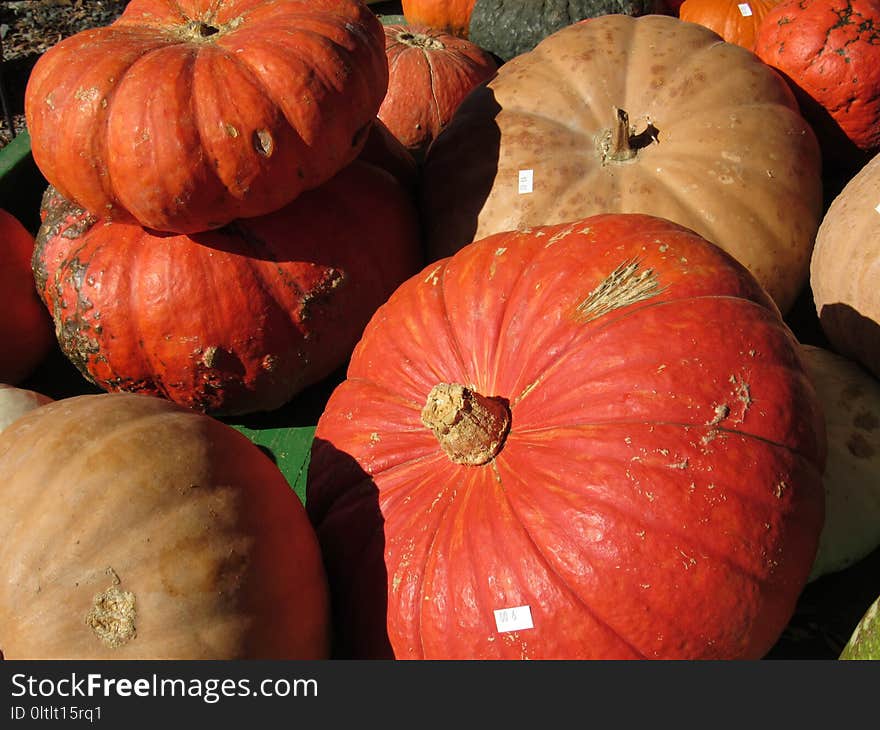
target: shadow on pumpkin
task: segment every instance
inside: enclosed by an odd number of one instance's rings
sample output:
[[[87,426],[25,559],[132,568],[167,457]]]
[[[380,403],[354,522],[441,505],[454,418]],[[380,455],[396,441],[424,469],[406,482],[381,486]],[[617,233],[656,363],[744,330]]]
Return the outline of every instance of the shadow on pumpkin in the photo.
[[[864,315],[849,305],[842,303],[835,303],[822,306],[819,316],[820,323],[830,342],[833,350],[859,363],[876,376],[880,378],[880,323]]]
[[[337,449],[328,441],[316,437],[312,446],[306,501],[306,510],[318,536],[329,584],[334,635],[332,659],[393,659],[394,655],[387,633],[387,603],[388,577],[384,560],[385,545],[384,520],[379,507],[378,490],[372,479],[350,455]]]
[[[423,239],[427,261],[432,262],[451,255],[473,241],[478,225],[478,217],[494,185],[498,170],[501,142],[501,131],[496,119],[501,109],[492,88],[483,83],[470,92],[458,108],[449,123],[429,147],[424,163],[420,193],[420,207]],[[463,159],[467,164],[461,165]]]

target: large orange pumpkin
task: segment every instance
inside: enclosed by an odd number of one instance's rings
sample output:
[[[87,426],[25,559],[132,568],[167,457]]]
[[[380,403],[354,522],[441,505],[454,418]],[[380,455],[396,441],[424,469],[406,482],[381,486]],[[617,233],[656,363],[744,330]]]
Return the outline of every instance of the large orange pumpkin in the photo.
[[[684,0],[678,10],[678,17],[682,20],[703,25],[718,33],[725,41],[742,46],[750,50],[754,48],[757,29],[769,10],[779,4],[780,0]]]
[[[401,6],[402,12],[408,24],[425,25],[460,37],[467,38],[471,14],[476,0],[401,0]]]
[[[37,238],[33,264],[37,287],[54,319],[61,349],[88,379],[107,391],[130,391],[162,396],[196,410],[219,414],[234,414],[275,409],[343,365],[371,314],[422,262],[417,217],[411,195],[386,171],[357,160],[328,182],[270,215],[241,220],[215,231],[189,235],[158,234],[135,225],[97,220],[50,189],[43,202],[45,219]]]
[[[0,433],[0,636],[0,650],[6,659],[323,659],[329,654],[329,609],[326,580],[316,538],[301,503],[273,462],[245,437],[224,423],[156,398],[127,394],[98,394],[58,400],[23,415]]]
[[[532,51],[502,65],[495,77],[468,96],[427,154],[422,181],[421,209],[426,243],[433,258],[446,256],[472,241],[502,231],[568,221],[603,212],[644,213],[666,218],[691,228],[732,254],[755,275],[785,313],[807,282],[810,252],[822,212],[821,164],[818,143],[783,78],[744,48],[719,41],[718,36],[704,27],[667,16],[608,15],[580,22],[550,35]]]
[[[3,292],[5,310],[0,322],[0,381],[12,385],[19,383],[32,373],[49,352],[54,342],[51,320],[36,291],[30,269],[30,262],[34,247],[34,237],[15,216],[0,208],[0,292]]]
[[[158,230],[187,233],[216,228],[234,219],[269,213],[329,179],[356,156],[386,91],[388,76],[381,23],[361,1],[347,0],[131,0],[121,17],[108,27],[86,30],[60,42],[39,58],[26,87],[25,110],[35,161],[48,181],[94,215],[136,222]]]
[[[334,391],[317,426],[305,501],[326,558],[341,656],[427,658],[759,658],[778,640],[810,571],[823,522],[824,421],[795,340],[770,299],[742,266],[691,231],[652,216],[620,214],[490,236],[425,269],[402,285],[372,319],[352,357],[345,381]]]

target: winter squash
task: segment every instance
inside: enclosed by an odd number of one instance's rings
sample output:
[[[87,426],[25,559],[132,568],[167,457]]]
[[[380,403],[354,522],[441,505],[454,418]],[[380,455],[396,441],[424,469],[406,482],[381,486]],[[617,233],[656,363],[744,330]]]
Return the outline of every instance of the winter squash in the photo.
[[[779,4],[780,0],[685,0],[678,9],[678,17],[682,20],[703,25],[718,33],[726,42],[738,44],[750,50],[754,48],[756,32],[759,25],[770,9]]]
[[[36,292],[30,270],[30,260],[34,246],[34,237],[14,215],[0,208],[0,289],[3,293],[6,311],[0,321],[0,381],[14,386],[25,380],[48,354],[54,342],[51,321]]]
[[[805,115],[815,129],[823,149],[827,171],[857,171],[880,147],[880,43],[875,26],[880,26],[880,2],[876,0],[785,0],[767,14],[759,27],[754,50],[761,59],[784,74],[795,90]]]
[[[476,0],[401,0],[401,6],[402,12],[408,24],[423,25],[447,32],[460,37],[467,38],[470,19]]]
[[[636,214],[601,214],[580,221],[492,235],[431,266],[405,282],[375,314],[351,357],[347,377],[332,394],[317,426],[308,477],[306,505],[322,546],[335,612],[336,656],[418,658],[759,658],[772,646],[789,619],[814,559],[823,517],[824,422],[795,341],[767,294],[741,264],[691,231],[663,219]]]
[[[327,657],[329,617],[327,586],[317,542],[302,505],[272,461],[242,435],[219,421],[156,398],[129,394],[97,394],[59,400],[28,413],[0,433],[0,530],[0,647],[6,659],[319,659]]]
[[[495,77],[469,95],[429,150],[422,175],[421,216],[430,258],[446,257],[471,241],[499,232],[568,221],[603,212],[643,213],[666,218],[689,228],[725,249],[748,268],[786,313],[807,281],[810,254],[822,212],[821,162],[817,141],[784,80],[750,52],[734,44],[723,43],[707,28],[664,15],[633,17],[617,15],[590,19],[556,32],[530,52],[502,65]]]
[[[186,0],[133,0],[111,26],[83,31],[56,44],[37,61],[26,89],[25,112],[35,161],[47,180],[65,196],[97,216],[129,221],[162,231],[189,233],[220,227],[234,219],[270,213],[326,181],[356,157],[388,86],[382,27],[375,15],[359,0]]]
[[[880,378],[880,220],[878,188],[880,184],[880,154],[853,176],[831,203],[818,230],[810,267],[810,281],[813,297],[821,328],[835,351],[860,363],[876,376]]]
[[[582,20],[607,15],[618,15],[637,16],[658,12],[666,7],[664,0],[545,0],[538,4],[532,0],[476,0],[470,17],[468,39],[505,61],[531,50],[544,38],[565,27]]]
[[[840,660],[880,660],[880,595],[865,612],[865,613],[855,628],[840,656]]]
[[[415,207],[411,197],[388,172],[358,160],[321,187],[307,192],[276,213],[235,222],[220,230],[191,235],[158,234],[134,225],[96,220],[49,188],[43,202],[45,220],[38,234],[33,266],[38,289],[55,321],[60,348],[88,379],[107,391],[129,391],[162,396],[193,409],[214,414],[239,414],[278,408],[307,386],[324,378],[344,363],[370,316],[398,284],[419,268],[422,259]]]
[[[15,387],[4,383],[0,383],[0,432],[25,413],[47,403],[52,402],[51,398],[42,394],[29,389]]]
[[[430,27],[411,25],[385,25],[386,49],[389,66],[388,90],[378,112],[378,117],[401,142],[420,159],[432,141],[447,123],[462,100],[473,88],[493,75],[498,67],[492,57],[480,48],[467,40]]]
[[[826,516],[817,554],[810,580],[845,569],[864,558],[880,545],[880,382],[855,363],[824,348],[802,344],[801,355],[818,396],[825,416],[828,454],[823,479],[825,490]]]

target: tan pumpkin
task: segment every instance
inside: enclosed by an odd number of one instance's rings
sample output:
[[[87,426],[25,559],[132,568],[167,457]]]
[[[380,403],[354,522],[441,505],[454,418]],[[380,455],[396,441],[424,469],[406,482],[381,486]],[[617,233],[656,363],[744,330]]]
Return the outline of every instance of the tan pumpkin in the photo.
[[[423,174],[421,204],[426,241],[433,258],[449,255],[468,243],[498,232],[564,222],[603,212],[647,213],[684,225],[728,251],[754,274],[784,312],[807,281],[810,253],[823,208],[820,156],[816,137],[802,117],[793,94],[782,78],[743,47],[720,42],[716,34],[704,27],[667,16],[606,15],[581,22],[550,35],[533,50],[504,64],[494,78],[470,94],[429,150]]]
[[[52,402],[52,398],[29,389],[15,387],[8,384],[0,383],[0,432],[27,412],[47,403]]]
[[[828,454],[823,478],[825,490],[825,522],[810,579],[845,569],[864,558],[880,545],[880,383],[857,364],[824,348],[802,344],[800,353],[825,414]]]
[[[327,586],[316,538],[302,504],[274,463],[243,435],[215,419],[186,410],[160,398],[128,394],[100,394],[61,399],[25,414],[0,433],[0,650],[6,659],[325,659],[329,648]]]
[[[810,267],[810,284],[821,327],[834,350],[862,364],[876,376],[880,378],[880,155],[877,155],[849,180],[830,205],[818,230]]]

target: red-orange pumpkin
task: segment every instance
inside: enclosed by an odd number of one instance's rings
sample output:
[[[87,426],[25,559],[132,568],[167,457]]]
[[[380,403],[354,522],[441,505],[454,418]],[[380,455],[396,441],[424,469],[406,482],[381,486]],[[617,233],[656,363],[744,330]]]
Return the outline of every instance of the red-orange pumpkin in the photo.
[[[751,51],[754,47],[757,29],[769,10],[779,4],[780,0],[685,0],[678,9],[678,17],[682,20],[703,25],[718,33],[725,41],[743,46]]]
[[[387,172],[357,160],[326,184],[306,193],[277,213],[235,222],[220,230],[190,235],[157,234],[135,225],[97,221],[50,189],[44,198],[44,223],[38,235],[33,265],[39,291],[54,318],[61,349],[83,374],[103,389],[160,395],[193,409],[217,414],[242,413],[278,408],[305,387],[324,378],[344,363],[373,311],[422,263],[417,221],[411,195]]]
[[[377,115],[395,136],[418,157],[422,156],[432,141],[446,125],[463,99],[473,88],[493,75],[498,67],[493,58],[479,47],[465,39],[422,25],[385,25],[386,51],[389,64],[389,80],[387,93]]]
[[[321,543],[336,608],[337,655],[422,658],[758,658],[774,644],[789,619],[812,565],[823,520],[824,421],[794,339],[769,297],[741,265],[694,233],[662,219],[636,214],[602,215],[580,221],[491,236],[425,269],[402,285],[373,317],[352,357],[346,380],[334,391],[318,423],[305,502]]]
[[[880,0],[785,0],[765,16],[756,35],[755,52],[764,62],[782,72],[791,83],[805,115],[815,130],[823,148],[826,167],[855,170],[868,159],[867,155],[880,148]]]
[[[195,232],[219,227],[233,219],[267,214],[327,180],[356,157],[387,89],[387,64],[381,23],[363,3],[355,0],[132,0],[120,18],[108,27],[86,30],[60,42],[39,58],[26,87],[25,110],[35,161],[48,181],[94,215],[135,221],[162,231]]]
[[[34,237],[15,216],[0,208],[0,290],[3,294],[5,311],[0,320],[0,382],[14,385],[22,381],[32,372],[48,353],[54,342],[51,321],[36,292],[30,270],[30,261],[34,246]]]

